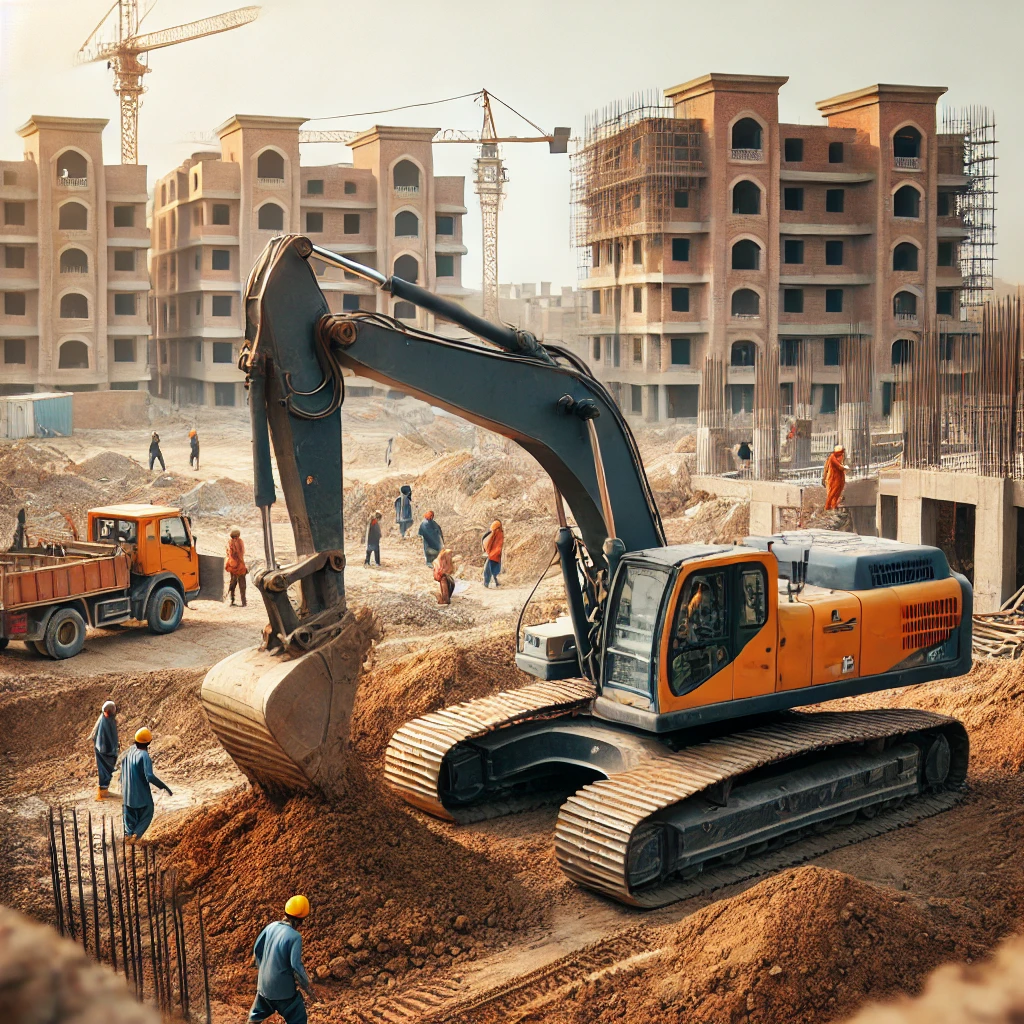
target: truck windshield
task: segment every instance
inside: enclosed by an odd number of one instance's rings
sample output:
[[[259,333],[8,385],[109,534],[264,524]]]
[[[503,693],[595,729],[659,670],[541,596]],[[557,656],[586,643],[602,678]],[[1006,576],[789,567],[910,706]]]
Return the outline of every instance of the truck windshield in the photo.
[[[189,543],[188,536],[183,521],[179,518],[168,518],[160,521],[160,537],[161,543],[187,547]]]
[[[94,522],[94,541],[102,543],[116,543],[135,544],[137,540],[137,530],[135,522],[110,518],[97,518]]]
[[[655,634],[661,602],[668,581],[668,571],[647,566],[627,565],[619,574],[610,617],[605,666],[605,683],[639,691],[647,695],[652,694],[651,669]]]

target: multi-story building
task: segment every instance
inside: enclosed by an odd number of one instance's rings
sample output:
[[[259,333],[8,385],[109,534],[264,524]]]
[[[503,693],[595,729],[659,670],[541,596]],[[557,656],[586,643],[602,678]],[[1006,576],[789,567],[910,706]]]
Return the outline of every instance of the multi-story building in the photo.
[[[576,350],[581,329],[586,330],[589,322],[589,312],[583,301],[586,296],[578,290],[567,285],[553,291],[551,282],[499,284],[499,319],[531,333],[543,341],[557,343]],[[482,316],[483,293],[473,291],[465,303],[468,310]]]
[[[666,91],[667,105],[623,111],[591,129],[575,161],[576,235],[590,265],[581,287],[590,295],[589,358],[628,414],[650,421],[696,417],[706,356],[725,364],[726,406],[736,413],[752,409],[757,354],[778,347],[781,405],[792,407],[798,363],[813,350],[813,404],[818,413],[836,412],[841,377],[839,338],[853,337],[871,350],[874,413],[887,413],[895,371],[922,330],[935,320],[950,334],[969,329],[960,322],[960,247],[968,236],[957,198],[970,183],[964,168],[963,135],[941,134],[936,125],[936,104],[943,87],[875,85],[819,102],[825,125],[780,124],[777,94],[786,77],[709,74]]]
[[[148,382],[147,339],[148,248],[146,166],[103,165],[101,135],[107,120],[33,116],[17,131],[24,141],[24,159],[0,162],[0,248],[4,253],[0,266],[0,393],[42,391],[139,390]]]
[[[241,292],[251,266],[270,238],[283,233],[303,233],[319,245],[367,265],[420,284],[444,296],[461,300],[467,293],[461,283],[464,178],[434,176],[431,141],[436,129],[376,126],[352,139],[353,164],[300,165],[299,130],[305,118],[235,115],[217,129],[222,151],[196,154],[156,182],[153,206],[151,271],[153,281],[154,391],[179,403],[230,406],[244,402],[236,361],[244,335]],[[361,309],[382,312],[425,329],[434,329],[433,316],[406,302],[396,301],[363,280],[312,260],[331,309],[337,312]]]

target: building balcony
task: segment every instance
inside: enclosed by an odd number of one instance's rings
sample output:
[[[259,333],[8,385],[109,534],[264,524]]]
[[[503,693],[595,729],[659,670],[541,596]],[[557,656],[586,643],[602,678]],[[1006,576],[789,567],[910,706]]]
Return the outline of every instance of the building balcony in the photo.
[[[415,196],[420,195],[420,187],[417,185],[393,185],[393,190],[396,195]]]
[[[903,157],[895,156],[893,165],[896,170],[910,170],[917,171],[921,169],[921,162],[920,157]]]
[[[255,180],[258,187],[283,187],[285,184],[285,178],[269,177],[259,177]]]
[[[756,322],[762,319],[761,315],[758,313],[731,313],[729,319],[731,320],[745,322]]]
[[[735,149],[730,149],[730,160],[748,162],[759,162],[763,161],[763,149]]]
[[[901,312],[897,312],[893,315],[896,323],[902,326],[918,326],[918,317],[917,313]]]
[[[57,183],[58,187],[67,188],[76,188],[83,189],[88,187],[88,177],[57,177]]]
[[[67,275],[78,276],[83,276],[88,274],[88,267],[84,266],[67,266],[60,268],[59,273],[63,276]]]

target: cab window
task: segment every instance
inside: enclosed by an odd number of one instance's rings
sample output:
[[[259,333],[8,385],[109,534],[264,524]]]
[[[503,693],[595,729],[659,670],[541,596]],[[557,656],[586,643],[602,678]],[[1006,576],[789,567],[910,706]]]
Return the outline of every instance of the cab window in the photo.
[[[711,677],[731,660],[728,589],[728,571],[721,571],[691,574],[684,586],[678,608],[671,638],[669,664],[669,679],[672,692],[677,695],[689,692]]]
[[[160,520],[160,543],[186,547],[190,545],[183,521],[179,518],[169,518]]]
[[[129,544],[135,544],[137,540],[137,527],[136,522],[109,518],[97,518],[94,522],[94,541],[102,543],[113,543],[117,542]]]
[[[638,691],[650,695],[651,691],[651,667],[659,610],[668,579],[667,571],[645,566],[627,565],[618,574],[606,650],[605,667],[605,683]]]
[[[740,627],[745,628],[759,628],[764,625],[767,620],[767,603],[765,590],[766,582],[765,574],[763,568],[743,570],[740,575]]]

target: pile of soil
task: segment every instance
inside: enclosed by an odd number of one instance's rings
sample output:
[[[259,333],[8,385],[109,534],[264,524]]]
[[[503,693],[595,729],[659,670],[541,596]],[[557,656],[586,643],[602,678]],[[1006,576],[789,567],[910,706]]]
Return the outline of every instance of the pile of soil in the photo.
[[[430,571],[424,566],[424,580],[430,579],[430,587],[420,586],[410,592],[400,593],[388,590],[367,591],[359,595],[361,603],[377,614],[388,635],[406,628],[422,629],[430,633],[442,633],[474,626],[476,622],[473,608],[460,598],[446,606],[437,604],[438,585],[428,576]]]
[[[75,465],[74,471],[90,479],[103,482],[118,481],[128,487],[148,481],[151,475],[145,466],[136,460],[115,451],[105,450]]]
[[[749,534],[749,502],[715,497],[704,491],[696,491],[690,496],[681,514],[664,520],[668,544],[697,543],[730,544],[734,541],[741,540]]]
[[[181,507],[183,511],[196,516],[208,516],[227,517],[242,520],[257,516],[252,487],[228,478],[219,478],[201,482],[176,497],[172,503]]]
[[[982,948],[965,937],[965,930],[939,923],[926,906],[918,905],[905,895],[882,889],[839,872],[817,867],[802,867],[773,876],[739,895],[704,908],[668,930],[659,956],[616,974],[579,983],[555,1011],[528,1020],[578,1024],[614,1020],[672,1024],[680,1020],[747,1021],[751,1024],[816,1024],[848,1014],[867,999],[918,991],[926,974],[944,961],[979,957]]]

